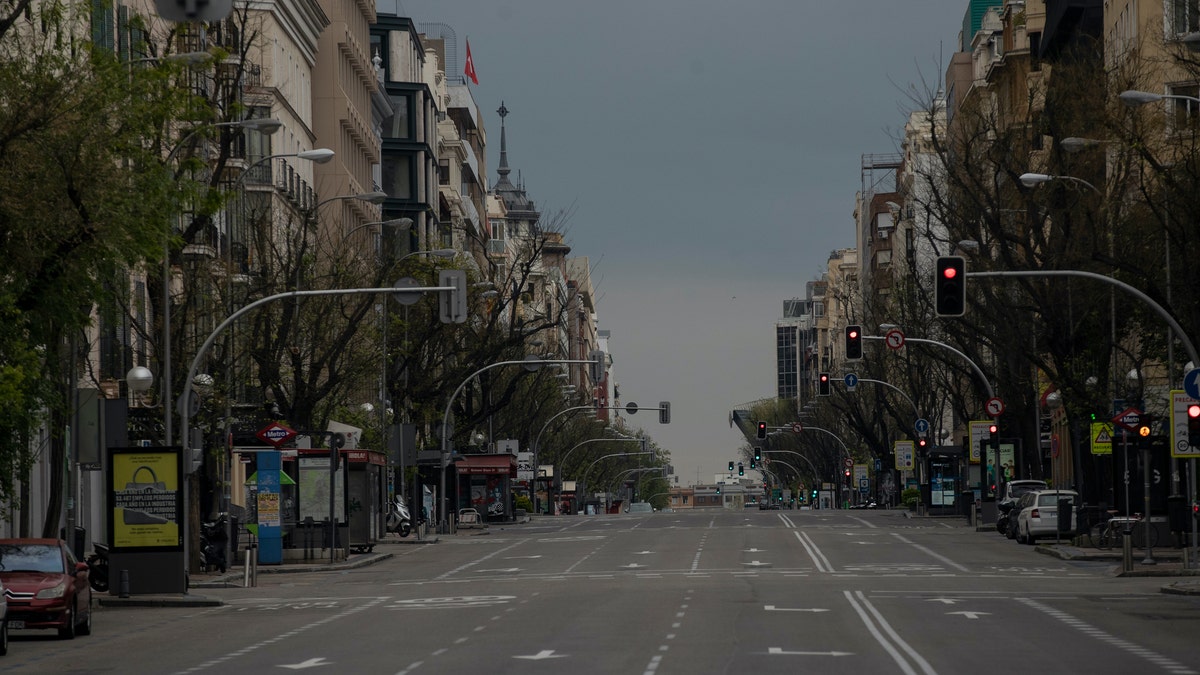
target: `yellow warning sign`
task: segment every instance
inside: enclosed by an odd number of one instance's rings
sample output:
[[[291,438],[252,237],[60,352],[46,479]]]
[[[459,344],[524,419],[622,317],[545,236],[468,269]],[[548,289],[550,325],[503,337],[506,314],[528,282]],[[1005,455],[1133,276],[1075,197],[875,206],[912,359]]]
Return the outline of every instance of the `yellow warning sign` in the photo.
[[[1113,433],[1113,427],[1111,422],[1093,422],[1091,425],[1091,453],[1094,455],[1112,455]]]

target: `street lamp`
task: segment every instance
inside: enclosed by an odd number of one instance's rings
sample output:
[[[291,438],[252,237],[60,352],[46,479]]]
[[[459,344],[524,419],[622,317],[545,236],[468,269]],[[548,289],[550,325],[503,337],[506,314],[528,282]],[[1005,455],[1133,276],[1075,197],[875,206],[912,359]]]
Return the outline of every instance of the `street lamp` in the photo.
[[[1120,100],[1130,107],[1139,107],[1148,103],[1157,102],[1165,99],[1170,100],[1178,100],[1187,101],[1200,104],[1200,98],[1185,95],[1169,94],[1159,94],[1136,90],[1127,90],[1119,93]]]

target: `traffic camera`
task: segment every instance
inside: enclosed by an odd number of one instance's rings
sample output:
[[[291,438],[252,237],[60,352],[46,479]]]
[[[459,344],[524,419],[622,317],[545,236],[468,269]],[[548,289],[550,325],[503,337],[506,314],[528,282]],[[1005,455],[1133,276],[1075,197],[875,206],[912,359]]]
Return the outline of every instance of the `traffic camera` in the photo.
[[[848,325],[845,330],[845,356],[846,360],[861,360],[863,356],[862,337],[861,326],[857,325]]]
[[[937,258],[934,283],[935,291],[935,311],[938,316],[961,316],[965,314],[966,275],[964,258],[960,256],[943,256]]]
[[[818,374],[818,396],[830,396],[830,381],[829,374],[823,372]]]

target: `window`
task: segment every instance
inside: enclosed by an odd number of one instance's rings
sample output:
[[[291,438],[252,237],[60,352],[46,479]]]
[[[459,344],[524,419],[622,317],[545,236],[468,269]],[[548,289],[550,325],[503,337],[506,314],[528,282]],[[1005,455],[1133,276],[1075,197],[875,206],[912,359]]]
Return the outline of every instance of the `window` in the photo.
[[[389,196],[399,199],[412,199],[414,191],[413,184],[413,159],[411,155],[385,156],[381,164],[382,174],[382,188]]]
[[[1173,32],[1178,36],[1185,35],[1189,33],[1200,31],[1200,0],[1169,0]]]
[[[383,121],[383,139],[412,139],[410,97],[406,95],[394,95],[390,96],[394,110],[393,114]]]
[[[438,163],[437,171],[438,185],[450,185],[450,165],[448,159],[439,159]]]
[[[1200,107],[1195,100],[1179,99],[1171,99],[1173,118],[1173,123],[1176,128],[1184,128],[1194,124],[1198,118],[1197,116],[1200,112]],[[1168,94],[1175,96],[1185,96],[1194,99],[1200,96],[1200,85],[1193,83],[1188,84],[1174,85],[1168,86]]]

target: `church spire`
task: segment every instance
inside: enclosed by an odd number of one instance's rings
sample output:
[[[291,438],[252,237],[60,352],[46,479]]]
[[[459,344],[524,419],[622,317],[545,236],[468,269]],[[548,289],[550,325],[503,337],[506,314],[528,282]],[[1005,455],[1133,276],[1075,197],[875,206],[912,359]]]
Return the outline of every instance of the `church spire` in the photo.
[[[496,185],[497,190],[502,188],[515,189],[507,177],[510,172],[507,157],[506,140],[505,119],[509,111],[502,100],[501,106],[496,112],[500,116],[501,122],[500,157],[498,169],[499,178]]]

